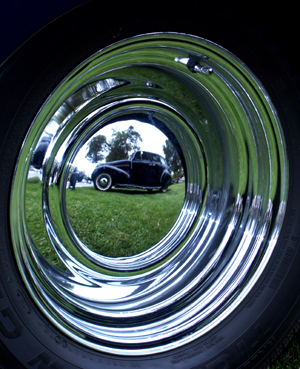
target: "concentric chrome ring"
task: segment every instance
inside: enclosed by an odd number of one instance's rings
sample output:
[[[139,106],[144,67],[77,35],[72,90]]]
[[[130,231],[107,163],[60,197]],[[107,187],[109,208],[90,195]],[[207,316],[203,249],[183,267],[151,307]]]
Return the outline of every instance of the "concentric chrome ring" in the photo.
[[[91,56],[66,77],[47,99],[32,123],[17,162],[11,196],[11,229],[14,251],[23,279],[34,301],[53,324],[76,341],[100,351],[123,355],[143,355],[159,353],[184,345],[204,335],[226,319],[248,295],[265,268],[275,247],[284,217],[288,188],[288,167],[284,140],[278,116],[269,96],[260,82],[240,60],[222,47],[201,38],[182,34],[160,33],[137,36],[112,45]],[[167,235],[145,252],[129,257],[110,258],[91,251],[75,233],[70,222],[66,205],[66,186],[71,166],[81,147],[104,126],[130,119],[151,124],[166,132],[180,145],[185,164],[186,190],[184,205],[176,222]],[[54,261],[47,253],[42,253],[30,226],[30,203],[26,198],[29,181],[29,166],[46,136],[49,143],[46,154],[42,159],[42,182],[37,188],[43,222],[40,231],[59,262]],[[56,128],[50,135],[50,127]],[[56,175],[52,184],[54,170]]]

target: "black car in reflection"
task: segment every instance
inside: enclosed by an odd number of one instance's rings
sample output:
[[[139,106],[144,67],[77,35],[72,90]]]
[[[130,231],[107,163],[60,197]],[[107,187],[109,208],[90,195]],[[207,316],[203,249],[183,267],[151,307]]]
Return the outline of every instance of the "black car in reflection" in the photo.
[[[111,187],[133,187],[142,189],[146,189],[150,192],[154,189],[159,189],[163,192],[166,192],[172,181],[171,176],[165,159],[159,155],[154,153],[143,151],[138,151],[133,153],[128,160],[121,160],[98,164],[94,170],[91,177],[94,183],[95,188],[100,191],[107,191],[111,189]]]

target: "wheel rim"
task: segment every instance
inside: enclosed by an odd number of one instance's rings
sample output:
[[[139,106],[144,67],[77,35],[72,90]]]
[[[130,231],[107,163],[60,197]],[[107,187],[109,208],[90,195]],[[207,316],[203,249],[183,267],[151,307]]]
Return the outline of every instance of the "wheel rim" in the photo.
[[[111,176],[108,174],[102,173],[104,174],[100,174],[96,179],[96,185],[98,189],[102,191],[106,191],[106,190],[110,189],[112,182]]]
[[[259,81],[241,61],[229,52],[215,44],[194,36],[164,33],[144,35],[125,40],[100,51],[84,62],[65,78],[43,105],[32,124],[19,155],[12,188],[10,213],[11,231],[15,256],[24,281],[33,299],[49,320],[67,335],[80,343],[101,351],[122,355],[146,355],[167,351],[190,342],[209,332],[230,315],[248,295],[267,265],[276,244],[283,221],[288,191],[288,167],[284,140],[278,116],[270,98]],[[174,134],[184,154],[186,190],[185,201],[179,217],[167,236],[147,251],[127,258],[110,258],[90,252],[72,230],[66,209],[65,190],[70,166],[82,145],[104,125],[133,116],[152,124],[160,123]],[[53,122],[58,125],[44,159],[42,184],[39,189],[44,223],[44,231],[59,260],[56,264],[40,251],[28,226],[29,205],[26,201],[26,191],[31,157],[40,137]],[[57,179],[49,196],[50,175],[58,163]]]

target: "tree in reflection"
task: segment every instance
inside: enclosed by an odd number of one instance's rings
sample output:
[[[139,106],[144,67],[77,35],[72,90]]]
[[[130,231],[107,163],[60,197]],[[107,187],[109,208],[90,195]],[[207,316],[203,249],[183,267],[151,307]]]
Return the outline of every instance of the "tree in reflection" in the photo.
[[[107,136],[102,135],[98,135],[93,137],[90,141],[88,145],[88,151],[86,155],[86,158],[93,163],[96,163],[103,160],[106,156],[102,153],[106,151],[107,144],[106,137]]]
[[[127,130],[123,131],[117,131],[113,130],[113,136],[111,140],[108,144],[109,149],[109,153],[106,158],[106,162],[117,160],[128,159],[129,157],[129,153],[135,151],[140,150],[139,141],[143,141],[141,135],[135,130],[133,126],[130,126]]]
[[[105,154],[108,153],[105,160],[108,162],[116,160],[128,159],[131,152],[135,151],[140,149],[139,143],[142,139],[141,135],[135,130],[133,126],[130,126],[127,130],[119,131],[113,130],[112,138],[108,142],[106,136],[100,135],[95,136],[89,141],[88,146],[88,151],[86,155],[86,158],[93,163],[97,163],[105,159]]]
[[[165,156],[165,158],[170,169],[174,174],[172,179],[178,179],[184,175],[184,171],[183,169],[181,160],[175,148],[171,142],[170,140],[166,140],[163,149]]]

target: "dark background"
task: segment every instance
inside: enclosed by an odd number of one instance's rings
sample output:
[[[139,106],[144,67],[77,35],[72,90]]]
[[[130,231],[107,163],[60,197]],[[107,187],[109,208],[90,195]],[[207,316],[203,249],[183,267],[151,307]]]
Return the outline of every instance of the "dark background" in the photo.
[[[87,2],[87,0],[0,0],[0,65],[17,49],[30,37],[41,28],[53,20],[75,7],[83,3]]]

